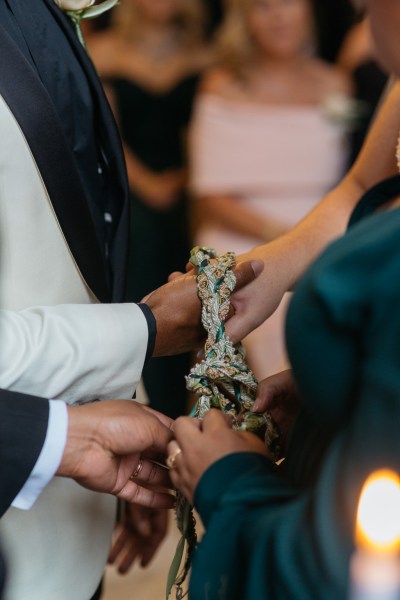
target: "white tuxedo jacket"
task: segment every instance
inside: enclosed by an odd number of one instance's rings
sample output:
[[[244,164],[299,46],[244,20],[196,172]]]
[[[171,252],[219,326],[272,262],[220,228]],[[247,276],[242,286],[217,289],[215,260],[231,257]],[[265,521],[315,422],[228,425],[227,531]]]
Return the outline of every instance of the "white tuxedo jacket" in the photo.
[[[70,401],[103,398],[131,398],[141,374],[147,348],[148,328],[141,310],[135,305],[101,305],[96,297],[101,297],[101,274],[89,269],[95,250],[80,235],[66,239],[66,227],[81,229],[86,214],[77,210],[76,222],[66,217],[55,203],[58,182],[53,171],[64,171],[64,193],[75,207],[74,173],[62,155],[63,139],[48,148],[48,159],[55,166],[45,178],[43,156],[40,165],[32,141],[42,147],[47,144],[47,133],[54,134],[54,127],[49,122],[49,106],[44,107],[29,95],[29,80],[35,85],[33,72],[24,74],[24,88],[27,94],[26,110],[22,113],[13,103],[14,86],[0,96],[0,309],[0,387]],[[8,560],[9,572],[6,600],[89,600],[101,579],[109,548],[115,517],[115,498],[87,491],[72,481],[59,479],[52,482],[31,510],[26,512],[10,508],[0,522],[0,538]],[[28,111],[32,112],[28,129],[23,122]],[[0,82],[8,76],[3,71],[0,63]],[[61,166],[55,157],[60,152]],[[31,308],[42,304],[40,309]]]

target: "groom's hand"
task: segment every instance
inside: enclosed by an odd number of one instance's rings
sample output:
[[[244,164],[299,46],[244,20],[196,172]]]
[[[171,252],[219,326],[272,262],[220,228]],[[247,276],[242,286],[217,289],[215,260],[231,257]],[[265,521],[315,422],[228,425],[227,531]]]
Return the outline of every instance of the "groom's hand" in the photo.
[[[172,438],[171,428],[172,420],[158,412],[129,400],[112,400],[77,406],[68,407],[68,428],[67,441],[62,460],[56,475],[73,478],[80,484],[89,489],[112,494],[124,500],[153,508],[172,508],[175,498],[169,492],[171,485],[167,469],[159,465],[164,458],[167,444]]]
[[[175,278],[156,290],[144,300],[152,311],[157,323],[157,332],[153,356],[174,355],[195,349],[206,335],[201,323],[201,305],[197,292],[196,278],[194,274],[189,273]],[[248,261],[240,264],[234,270],[236,277],[236,290],[242,288],[253,281],[262,271],[264,264],[260,261]]]

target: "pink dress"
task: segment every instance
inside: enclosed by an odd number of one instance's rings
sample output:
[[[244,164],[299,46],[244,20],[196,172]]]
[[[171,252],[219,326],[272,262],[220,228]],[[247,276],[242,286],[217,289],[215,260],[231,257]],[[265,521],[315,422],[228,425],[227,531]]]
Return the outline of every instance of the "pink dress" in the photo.
[[[191,188],[195,196],[231,195],[246,205],[247,209],[290,228],[294,225],[338,182],[344,171],[348,152],[345,131],[338,123],[330,120],[319,106],[284,106],[244,103],[228,100],[209,94],[202,94],[197,100],[190,130]],[[257,378],[261,379],[287,367],[283,330],[286,307],[291,294],[286,294],[279,308],[267,321],[244,340],[248,361]],[[218,224],[207,222],[196,231],[196,244],[214,247],[219,254],[230,250],[240,254],[260,244],[260,240],[241,235]]]

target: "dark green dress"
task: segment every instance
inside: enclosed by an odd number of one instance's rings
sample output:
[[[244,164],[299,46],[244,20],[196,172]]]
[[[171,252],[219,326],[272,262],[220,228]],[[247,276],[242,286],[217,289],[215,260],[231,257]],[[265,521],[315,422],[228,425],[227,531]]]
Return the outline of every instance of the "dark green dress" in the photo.
[[[195,556],[191,581],[191,600],[343,600],[348,597],[348,568],[353,546],[355,518],[361,486],[373,470],[385,467],[400,471],[400,209],[369,216],[375,206],[400,193],[400,176],[379,184],[367,194],[357,207],[347,234],[330,246],[306,273],[295,292],[287,317],[287,344],[296,380],[304,402],[304,407],[292,436],[284,473],[279,476],[267,460],[258,455],[241,453],[231,455],[214,464],[203,476],[195,493],[195,504],[208,530]]]
[[[138,159],[154,172],[182,168],[185,164],[183,136],[189,120],[199,75],[195,74],[186,77],[167,92],[157,93],[147,90],[132,80],[118,79],[111,81],[116,99],[121,133],[124,141]],[[148,206],[139,196],[131,191],[130,244],[126,301],[138,302],[147,294],[165,283],[169,274],[175,270],[184,271],[189,257],[190,247],[188,219],[188,203],[186,195],[182,194],[174,206],[166,210],[157,210]],[[187,395],[184,377],[190,368],[190,356],[186,354],[175,357],[154,358],[144,367],[143,378],[151,406],[173,417],[177,417],[185,412]]]

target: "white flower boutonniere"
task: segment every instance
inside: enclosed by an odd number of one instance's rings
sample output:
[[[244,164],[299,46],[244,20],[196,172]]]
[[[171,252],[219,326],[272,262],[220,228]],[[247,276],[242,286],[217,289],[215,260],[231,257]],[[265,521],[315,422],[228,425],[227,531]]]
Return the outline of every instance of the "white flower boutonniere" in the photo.
[[[118,2],[118,0],[105,0],[95,5],[96,0],[54,0],[58,7],[64,11],[73,22],[75,26],[78,37],[82,44],[85,45],[80,26],[80,22],[85,19],[91,19],[100,15],[114,7]]]

